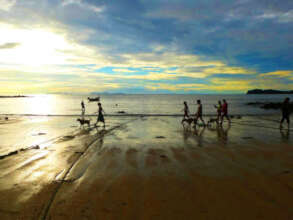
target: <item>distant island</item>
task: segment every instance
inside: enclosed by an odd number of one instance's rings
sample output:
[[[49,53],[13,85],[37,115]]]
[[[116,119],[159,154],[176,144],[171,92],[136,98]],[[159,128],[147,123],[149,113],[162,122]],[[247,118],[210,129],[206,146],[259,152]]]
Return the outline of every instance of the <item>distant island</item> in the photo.
[[[266,90],[256,89],[252,90],[248,90],[247,93],[248,94],[293,94],[293,90],[289,91],[271,90],[273,89]]]
[[[0,96],[0,98],[24,98],[29,97],[31,96],[18,95],[16,96]]]
[[[90,95],[124,95],[127,93],[122,93],[108,92],[91,92]]]

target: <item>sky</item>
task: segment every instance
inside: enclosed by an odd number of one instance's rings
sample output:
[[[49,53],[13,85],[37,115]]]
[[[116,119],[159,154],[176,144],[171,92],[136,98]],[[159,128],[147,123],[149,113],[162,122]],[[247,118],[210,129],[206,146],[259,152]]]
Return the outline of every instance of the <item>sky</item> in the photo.
[[[126,93],[195,93],[209,94],[214,93],[244,93],[251,88],[268,89],[293,90],[293,0],[142,0],[0,0],[0,94],[89,93],[93,92]]]

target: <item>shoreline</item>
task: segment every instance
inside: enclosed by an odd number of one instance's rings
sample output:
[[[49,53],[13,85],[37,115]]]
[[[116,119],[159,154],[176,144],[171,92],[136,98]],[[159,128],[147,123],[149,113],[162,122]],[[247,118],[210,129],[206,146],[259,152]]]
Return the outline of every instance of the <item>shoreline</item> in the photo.
[[[104,114],[105,117],[183,117],[183,114],[139,114],[122,113],[118,113],[116,114]],[[16,114],[4,113],[0,113],[0,116],[20,116],[18,117],[27,116],[46,117],[79,117],[82,115],[78,114]],[[268,113],[266,114],[229,114],[230,117],[235,117],[239,116],[243,117],[248,116],[277,116],[281,117],[281,114],[279,113]],[[218,115],[216,114],[203,114],[204,117],[211,117],[211,116],[215,117]],[[99,114],[85,114],[86,117],[95,117]],[[191,116],[194,116],[194,114],[191,114]]]
[[[28,98],[33,96],[28,96],[20,95],[18,96],[0,96],[0,100],[2,98]]]

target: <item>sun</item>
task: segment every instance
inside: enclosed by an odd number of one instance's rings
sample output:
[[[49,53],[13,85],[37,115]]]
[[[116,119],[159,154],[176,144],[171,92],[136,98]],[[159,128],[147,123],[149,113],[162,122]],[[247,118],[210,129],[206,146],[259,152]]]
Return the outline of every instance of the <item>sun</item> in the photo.
[[[13,64],[21,64],[31,66],[39,65],[62,64],[66,63],[66,59],[70,59],[70,55],[65,52],[71,50],[72,46],[66,39],[62,34],[58,34],[53,31],[41,29],[22,29],[14,28],[7,26],[0,26],[0,45],[8,45],[8,47],[0,49],[0,59],[2,63]]]

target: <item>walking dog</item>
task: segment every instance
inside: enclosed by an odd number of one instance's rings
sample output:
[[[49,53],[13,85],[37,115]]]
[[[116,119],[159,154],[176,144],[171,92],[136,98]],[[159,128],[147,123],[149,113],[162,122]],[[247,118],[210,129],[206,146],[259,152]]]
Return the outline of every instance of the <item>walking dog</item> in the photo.
[[[207,124],[209,128],[211,125],[212,124],[216,122],[218,125],[218,119],[216,118],[210,118]]]
[[[194,121],[194,118],[185,118],[183,119],[182,119],[181,123],[184,127],[184,123],[186,123],[190,126]]]
[[[78,117],[77,121],[79,121],[81,127],[82,126],[85,124],[89,125],[87,126],[90,127],[90,119],[79,119]]]

